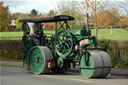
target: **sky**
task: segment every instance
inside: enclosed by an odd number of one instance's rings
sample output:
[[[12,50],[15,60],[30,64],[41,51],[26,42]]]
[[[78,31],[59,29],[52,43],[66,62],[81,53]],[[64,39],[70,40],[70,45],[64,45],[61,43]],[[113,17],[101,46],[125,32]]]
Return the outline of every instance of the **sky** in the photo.
[[[60,0],[1,0],[4,2],[4,6],[9,6],[9,11],[10,9],[11,13],[19,12],[26,13],[30,13],[30,12],[33,8],[40,12],[47,12],[51,9],[54,9],[55,5],[56,7],[56,2]]]
[[[9,9],[11,13],[21,12],[24,13],[30,13],[32,9],[36,9],[39,13],[48,13],[50,9],[51,10],[57,10],[57,3],[61,1],[72,1],[70,0],[0,0],[1,1],[5,2],[4,3],[4,6],[9,6]],[[126,1],[124,0],[116,0],[119,1]],[[79,1],[83,1],[81,0],[76,0]],[[113,1],[115,0],[111,0]]]
[[[50,12],[48,11],[52,9],[56,10],[57,8],[57,7],[56,3],[62,1],[68,1],[66,0],[0,0],[1,1],[5,2],[4,3],[4,6],[9,6],[9,9],[11,13],[19,12],[26,13],[31,13],[29,12],[33,9],[37,9],[36,10],[41,13],[45,13]],[[78,0],[76,1],[80,1],[82,0]],[[71,0],[67,0],[69,1]]]

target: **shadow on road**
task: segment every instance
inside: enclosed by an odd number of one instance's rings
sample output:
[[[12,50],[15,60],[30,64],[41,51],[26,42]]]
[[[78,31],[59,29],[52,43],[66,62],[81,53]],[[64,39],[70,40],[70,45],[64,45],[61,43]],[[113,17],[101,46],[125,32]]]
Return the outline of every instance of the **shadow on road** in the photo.
[[[79,73],[68,72],[64,73],[55,73],[49,72],[51,73],[40,74],[43,75],[82,75]]]

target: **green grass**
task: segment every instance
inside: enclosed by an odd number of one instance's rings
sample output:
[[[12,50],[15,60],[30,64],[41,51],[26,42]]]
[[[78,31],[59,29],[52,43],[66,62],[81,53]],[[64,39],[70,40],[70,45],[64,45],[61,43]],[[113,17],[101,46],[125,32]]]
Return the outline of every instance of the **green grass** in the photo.
[[[112,29],[112,33],[111,35],[111,30],[109,29],[99,29],[98,34],[98,39],[102,39],[117,40],[128,40],[128,31],[126,31],[122,29]],[[0,39],[3,40],[21,40],[22,38],[23,32],[0,32]],[[46,33],[46,35],[48,34],[52,34],[56,33],[52,30],[48,30],[44,31]],[[92,35],[95,35],[96,31],[94,28],[92,31]]]
[[[21,40],[23,35],[23,32],[0,32],[0,40]],[[45,34],[47,35],[56,33],[52,30],[47,31],[49,30],[43,32],[47,33]]]
[[[98,32],[98,39],[103,39],[116,40],[128,40],[128,31],[126,31],[122,29],[112,29],[112,33],[110,29],[99,29]],[[92,33],[94,35],[96,31],[97,30],[93,30]]]
[[[0,61],[13,61],[22,62],[23,60],[11,59],[9,59],[5,57],[0,57]]]
[[[3,39],[6,40],[10,39],[8,40],[14,40],[12,39],[17,40],[21,39],[21,38],[23,34],[23,32],[0,32],[0,39],[3,40]]]

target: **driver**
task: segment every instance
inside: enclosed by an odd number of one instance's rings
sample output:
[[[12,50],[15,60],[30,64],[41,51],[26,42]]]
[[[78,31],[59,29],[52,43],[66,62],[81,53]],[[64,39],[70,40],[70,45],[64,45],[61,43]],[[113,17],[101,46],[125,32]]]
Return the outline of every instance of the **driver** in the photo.
[[[30,39],[34,41],[36,45],[36,46],[40,46],[41,44],[39,38],[40,36],[38,34],[39,28],[38,30],[39,23],[36,23],[32,24],[32,22],[30,26],[29,24],[30,28]]]

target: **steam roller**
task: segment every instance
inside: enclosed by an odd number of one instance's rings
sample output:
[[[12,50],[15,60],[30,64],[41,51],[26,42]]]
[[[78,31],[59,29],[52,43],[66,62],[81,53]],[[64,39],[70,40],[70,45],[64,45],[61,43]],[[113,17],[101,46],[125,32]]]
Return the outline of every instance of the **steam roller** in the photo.
[[[68,21],[71,21],[75,19],[74,17],[66,15],[58,15],[56,16],[47,17],[37,18],[28,18],[20,20],[23,24],[22,28],[23,30],[23,38],[22,40],[24,45],[22,51],[24,55],[24,62],[23,62],[25,66],[26,67],[34,74],[43,74],[51,72],[54,73],[63,73],[67,71],[71,68],[75,68],[79,69],[81,74],[86,78],[102,78],[106,77],[110,74],[112,66],[111,60],[110,57],[105,48],[102,48],[98,46],[96,37],[91,35],[91,31],[88,25],[86,26],[81,27],[83,28],[71,29],[71,27],[68,23]],[[32,41],[29,34],[30,32],[30,28],[34,26],[29,26],[30,24],[28,23],[38,23],[38,27],[37,28],[38,32],[37,35],[39,36],[40,46],[37,46],[34,41]],[[47,23],[50,22],[55,23],[55,34],[50,34],[52,35],[45,34],[42,27],[43,27],[42,23]]]

